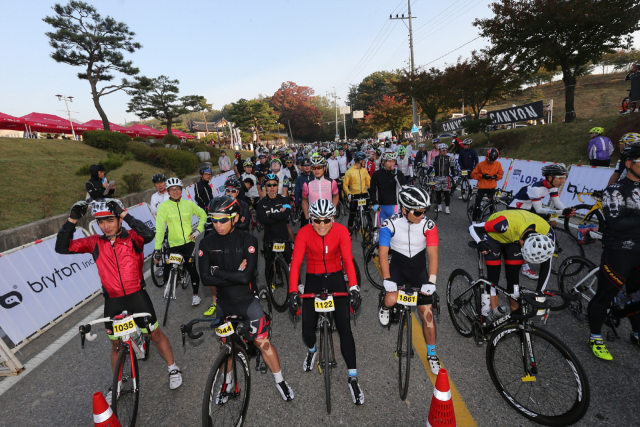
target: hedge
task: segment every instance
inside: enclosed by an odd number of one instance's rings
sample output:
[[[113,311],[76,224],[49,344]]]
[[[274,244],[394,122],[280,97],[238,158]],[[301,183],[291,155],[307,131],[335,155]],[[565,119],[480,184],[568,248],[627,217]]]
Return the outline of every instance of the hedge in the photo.
[[[134,141],[145,142],[146,140],[145,138],[140,136],[137,136],[133,138]]]
[[[180,145],[180,138],[174,135],[166,134],[162,139],[165,144],[178,145]]]
[[[148,145],[151,147],[164,148],[165,146],[166,145],[162,142],[155,142]]]
[[[195,171],[198,167],[199,161],[197,156],[190,152],[164,148],[152,149],[158,152],[158,159],[165,168],[174,171],[177,176],[181,178]]]
[[[118,153],[124,153],[126,149],[126,144],[132,140],[130,136],[118,132],[114,132],[99,130],[94,131],[87,131],[83,133],[83,142],[88,145],[96,148]]]

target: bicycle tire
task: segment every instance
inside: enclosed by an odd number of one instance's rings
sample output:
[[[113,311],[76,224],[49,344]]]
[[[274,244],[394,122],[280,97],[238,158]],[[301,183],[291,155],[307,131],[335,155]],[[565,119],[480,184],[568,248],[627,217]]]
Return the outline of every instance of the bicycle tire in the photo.
[[[169,280],[167,286],[169,286],[169,294],[167,299],[165,311],[163,321],[163,326],[166,326],[166,324],[168,316],[168,312],[171,299],[172,299],[175,287],[175,282],[172,286],[171,284],[177,279],[176,269],[172,269],[169,276]]]
[[[598,232],[603,233],[605,225],[605,219],[600,209],[594,211],[587,214],[578,224],[588,224],[595,217],[598,222]],[[573,229],[570,225],[571,221],[571,217],[564,217],[564,229],[568,232],[572,234],[577,232],[577,228]],[[577,210],[585,210],[589,211],[594,205],[580,204],[573,207]]]
[[[487,344],[486,363],[492,382],[505,401],[523,416],[540,424],[551,426],[567,426],[578,422],[585,414],[589,406],[590,396],[590,389],[586,374],[574,354],[556,337],[543,329],[530,327],[521,330],[520,324],[509,324],[496,330]],[[522,342],[525,333],[529,335],[533,354],[522,354],[529,351],[529,346]],[[507,361],[505,365],[498,362],[503,356]],[[534,379],[525,380],[532,372]],[[555,363],[558,367],[555,372],[551,369]],[[514,370],[513,376],[508,375],[508,370]],[[522,365],[524,360],[527,364],[527,371]]]
[[[482,210],[480,222],[486,222],[490,216],[494,213],[509,209],[508,208],[508,204],[500,200],[496,200],[495,205],[489,202]]]
[[[460,188],[462,199],[465,203],[470,199],[471,195],[471,186],[468,180],[469,179],[463,179]]]
[[[161,275],[160,277],[156,277],[156,272],[158,267],[155,264],[155,260],[152,258],[150,262],[150,272],[152,280],[152,281],[155,286],[160,288],[164,286],[164,277]],[[166,263],[163,268],[167,267]],[[162,281],[158,280],[162,278]]]
[[[462,269],[456,269],[450,274],[447,284],[447,289],[446,294],[448,311],[453,325],[456,331],[463,337],[468,338],[473,335],[473,323],[475,322],[480,311],[477,305],[477,287],[465,294],[468,288],[471,287],[473,280],[470,274]],[[461,298],[464,293],[465,297]]]
[[[134,351],[130,351],[129,345],[121,345],[112,382],[112,399],[111,408],[116,415],[122,426],[134,427],[136,423],[139,395],[140,379],[137,358]],[[133,357],[133,371],[131,361],[129,357]],[[134,377],[135,379],[135,390],[134,387]]]
[[[380,290],[384,289],[382,275],[379,264],[378,251],[378,246],[371,246],[368,251],[365,257],[365,274],[368,280],[375,288]]]
[[[267,279],[267,284],[271,299],[272,304],[276,311],[281,312],[281,313],[286,311],[288,307],[289,293],[289,269],[287,264],[281,257],[276,257],[270,267]],[[279,274],[282,279],[282,283],[280,283],[276,280]]]
[[[470,194],[468,199],[466,208],[467,216],[469,223],[471,224],[473,220],[473,212],[475,205],[475,198],[470,197],[473,194]],[[477,198],[477,194],[476,192],[476,196]]]
[[[432,216],[434,221],[437,220],[439,213],[440,204],[437,204],[433,205],[433,212]],[[436,191],[432,191],[432,195],[435,196]],[[434,199],[432,196],[431,200],[433,201]]]
[[[595,294],[595,289],[597,288],[598,274],[596,273],[592,275],[585,281],[576,288],[578,284],[590,275],[593,270],[597,268],[596,264],[585,258],[575,256],[567,258],[559,268],[558,281],[559,291],[569,293],[579,296],[577,300],[570,302],[568,308],[577,320],[584,322],[588,321],[587,314],[587,306]],[[569,275],[564,273],[569,271]]]
[[[407,396],[410,376],[411,347],[412,345],[411,326],[411,312],[410,311],[401,310],[399,326],[396,350],[396,355],[398,362],[398,384],[400,397],[402,401],[405,401]],[[406,356],[405,371],[403,375],[403,360]],[[406,339],[403,340],[403,336],[406,332]]]
[[[323,352],[322,356],[324,365],[324,371],[323,373],[325,385],[326,405],[328,414],[331,414],[331,372],[329,348],[329,322],[323,322],[323,341],[322,346]]]
[[[180,282],[183,290],[187,289],[191,281],[191,277],[189,272],[185,269],[187,268],[185,266],[182,271]]]
[[[231,356],[229,349],[220,354],[214,363],[208,377],[204,393],[202,408],[202,427],[229,426],[240,426],[244,421],[249,404],[251,387],[251,369],[249,369],[249,360],[247,355],[243,349],[236,347],[233,357],[235,359],[236,367],[235,396],[227,396],[227,400],[222,404],[215,403],[218,391],[222,389],[222,384],[225,380],[225,368]],[[229,409],[230,406],[239,407],[233,415]],[[232,404],[238,402],[237,406]]]
[[[551,267],[551,273],[557,276],[559,267],[561,266],[563,261],[572,256],[579,256],[584,258],[584,248],[573,235],[562,228],[554,227],[554,229],[556,240],[556,246]],[[554,269],[554,264],[558,266]]]

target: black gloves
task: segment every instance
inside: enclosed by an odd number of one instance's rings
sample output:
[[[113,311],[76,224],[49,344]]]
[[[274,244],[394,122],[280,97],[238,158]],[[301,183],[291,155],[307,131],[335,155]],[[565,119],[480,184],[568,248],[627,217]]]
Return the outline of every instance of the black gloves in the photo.
[[[573,208],[569,207],[568,207],[564,209],[563,208],[562,215],[564,216],[568,216],[572,214],[573,212]]]
[[[497,179],[497,175],[494,175],[490,176],[490,178],[496,180]]]
[[[478,252],[486,252],[490,251],[490,247],[489,243],[483,240],[477,244],[477,248]]]
[[[482,177],[484,179],[492,179],[490,178],[492,177],[487,174],[483,174]]]
[[[88,208],[88,204],[84,201],[77,201],[72,207],[69,214],[69,218],[76,220],[78,220],[82,218],[86,213]]]
[[[359,286],[354,286],[350,288],[349,294],[350,304],[353,309],[354,313],[355,312],[360,308],[361,303],[361,299],[360,290]]]
[[[110,212],[114,214],[116,216],[120,216],[120,215],[123,211],[122,207],[114,200],[110,200],[106,202],[106,204]]]
[[[300,304],[300,300],[299,293],[297,292],[292,292],[291,294],[290,292],[289,303],[289,308],[291,315],[296,316],[298,315],[299,311]]]
[[[155,250],[153,254],[155,260],[156,260],[160,261],[162,258],[162,254],[161,250]]]

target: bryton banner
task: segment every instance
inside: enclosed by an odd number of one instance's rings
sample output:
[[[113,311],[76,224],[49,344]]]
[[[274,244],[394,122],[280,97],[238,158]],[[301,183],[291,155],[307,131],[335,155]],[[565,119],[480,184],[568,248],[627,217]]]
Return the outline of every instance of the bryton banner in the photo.
[[[544,118],[543,105],[543,100],[531,103],[499,110],[491,111],[487,113],[486,117],[492,120],[491,125],[502,125],[515,123],[525,121]],[[447,121],[442,123],[442,132],[448,132],[455,131],[464,128],[464,122],[472,119],[471,114],[463,117]]]

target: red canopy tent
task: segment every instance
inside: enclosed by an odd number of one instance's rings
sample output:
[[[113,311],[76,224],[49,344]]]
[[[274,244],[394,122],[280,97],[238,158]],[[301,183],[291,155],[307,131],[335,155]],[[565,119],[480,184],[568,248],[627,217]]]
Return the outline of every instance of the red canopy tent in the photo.
[[[71,133],[71,125],[68,119],[65,119],[58,116],[33,112],[33,113],[21,117],[30,128],[38,132],[51,133]],[[80,125],[74,123],[73,126],[76,131],[94,130],[95,128],[90,126]]]
[[[25,120],[21,118],[16,117],[2,113],[0,113],[0,129],[21,130],[19,131],[25,130]]]
[[[110,131],[115,132],[123,133],[132,136],[136,136],[136,132],[128,128],[109,122],[110,127]],[[99,130],[104,130],[104,128],[102,120],[92,120],[83,124],[82,126],[87,126],[95,128]]]
[[[179,138],[190,139],[195,139],[195,136],[184,133],[176,129],[172,129],[172,134],[177,137]],[[167,129],[164,129],[161,131],[162,135],[166,135],[168,133]]]
[[[148,137],[149,136],[162,138],[163,134],[161,132],[149,126],[141,124],[135,124],[128,127],[128,129],[136,131],[136,136]]]

